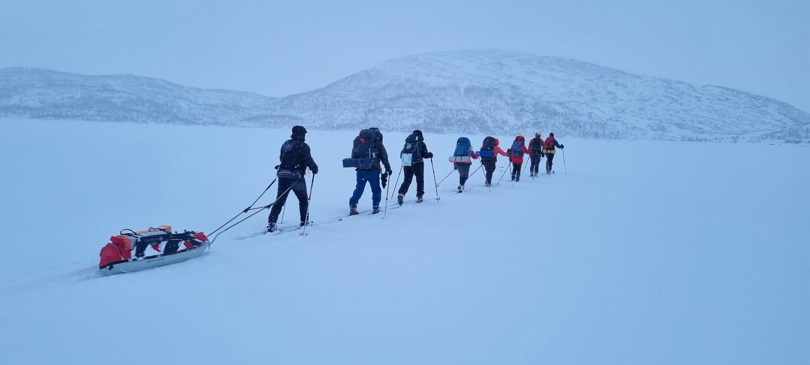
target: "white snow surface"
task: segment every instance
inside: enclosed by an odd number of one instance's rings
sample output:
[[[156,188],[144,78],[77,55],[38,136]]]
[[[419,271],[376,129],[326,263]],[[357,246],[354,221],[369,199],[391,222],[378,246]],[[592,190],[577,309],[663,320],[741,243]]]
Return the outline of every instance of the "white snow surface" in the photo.
[[[273,179],[280,147],[290,130],[8,119],[0,121],[0,233],[0,364],[746,364],[800,364],[810,360],[810,244],[810,170],[808,147],[793,145],[584,140],[556,136],[567,148],[556,156],[555,174],[511,183],[508,176],[491,190],[484,187],[482,170],[472,176],[467,193],[454,194],[458,176],[454,174],[436,189],[430,163],[426,172],[426,202],[395,209],[389,199],[387,215],[372,215],[369,188],[359,204],[363,215],[307,228],[307,237],[294,232],[245,238],[264,229],[268,211],[264,211],[220,236],[207,254],[195,260],[135,273],[104,277],[97,273],[98,251],[118,230],[170,224],[176,230],[212,231],[251,204]],[[355,182],[353,169],[341,169],[341,159],[349,154],[355,132],[310,130],[307,139],[320,170],[312,187],[311,217],[317,224],[345,216]],[[436,180],[452,172],[448,160],[458,135],[425,135],[434,156]],[[384,136],[395,170],[400,169],[397,157],[406,133],[391,133]],[[297,222],[297,200],[290,196],[285,224]],[[275,184],[256,205],[268,204],[276,192]],[[469,135],[476,148],[485,136]],[[414,184],[406,197],[414,200]],[[502,145],[515,137],[503,135]]]

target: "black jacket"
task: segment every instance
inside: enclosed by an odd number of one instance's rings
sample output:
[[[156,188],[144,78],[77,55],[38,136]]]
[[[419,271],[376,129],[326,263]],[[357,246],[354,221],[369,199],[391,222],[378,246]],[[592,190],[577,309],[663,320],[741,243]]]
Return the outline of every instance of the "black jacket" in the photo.
[[[280,160],[281,162],[278,167],[278,170],[284,170],[299,173],[303,176],[307,167],[314,173],[317,173],[318,168],[311,155],[310,148],[304,141],[303,136],[294,136],[282,145],[280,153]]]

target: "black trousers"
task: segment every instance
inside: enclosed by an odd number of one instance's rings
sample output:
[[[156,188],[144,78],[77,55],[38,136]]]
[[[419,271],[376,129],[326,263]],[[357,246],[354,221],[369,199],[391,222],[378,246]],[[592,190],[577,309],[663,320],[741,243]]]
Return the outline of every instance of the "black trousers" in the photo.
[[[415,175],[416,179],[417,190],[416,193],[417,197],[422,197],[424,194],[424,163],[416,163],[411,166],[407,166],[403,167],[404,172],[404,176],[403,181],[399,189],[398,193],[404,195],[406,194]]]
[[[485,174],[486,184],[491,184],[492,180],[492,176],[495,170],[496,166],[496,162],[494,161],[483,161],[482,163],[484,167],[485,171]]]
[[[547,153],[545,154],[546,158],[546,173],[550,173],[552,170],[553,161],[555,154],[553,153]]]
[[[268,220],[269,223],[276,223],[279,215],[286,201],[290,191],[292,191],[298,199],[299,201],[300,222],[304,223],[308,221],[307,217],[307,211],[308,205],[306,184],[304,179],[298,179],[278,178],[278,188],[277,199],[273,205]]]
[[[459,174],[459,185],[465,185],[466,182],[469,176],[469,172],[470,170],[471,164],[467,163],[456,163],[455,166]]]
[[[537,175],[539,171],[539,164],[541,159],[541,155],[539,154],[531,154],[530,157],[531,162],[530,167],[530,174],[532,174]]]
[[[522,163],[512,163],[512,167],[511,176],[512,180],[519,180],[522,168]]]

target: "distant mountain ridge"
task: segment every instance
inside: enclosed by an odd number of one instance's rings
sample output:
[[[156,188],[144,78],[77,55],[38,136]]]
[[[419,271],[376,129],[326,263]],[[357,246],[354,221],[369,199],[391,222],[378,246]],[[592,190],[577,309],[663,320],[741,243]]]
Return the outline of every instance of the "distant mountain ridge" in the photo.
[[[391,60],[313,91],[280,98],[271,98],[243,92],[189,88],[160,80],[130,76],[83,76],[42,70],[13,68],[0,70],[0,116],[200,124],[283,127],[298,124],[325,129],[356,129],[373,125],[388,130],[408,131],[417,128],[434,132],[494,134],[511,134],[554,131],[558,135],[597,138],[714,141],[763,141],[810,142],[810,114],[777,100],[719,86],[698,87],[687,83],[638,75],[574,60],[495,50],[469,50],[418,55]]]
[[[0,116],[42,119],[72,119],[96,121],[128,121],[148,123],[167,123],[213,125],[263,125],[267,122],[271,104],[274,99],[250,93],[225,90],[211,90],[187,87],[158,79],[128,75],[86,76],[40,69],[22,68],[0,69]],[[274,120],[284,119],[275,115]]]

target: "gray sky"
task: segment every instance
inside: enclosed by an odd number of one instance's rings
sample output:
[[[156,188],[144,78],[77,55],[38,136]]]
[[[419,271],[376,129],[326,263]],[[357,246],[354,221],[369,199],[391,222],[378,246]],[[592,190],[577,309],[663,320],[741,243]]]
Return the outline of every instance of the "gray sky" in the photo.
[[[345,0],[324,1],[98,0],[1,0],[0,5],[0,67],[40,67],[81,74],[130,74],[160,78],[188,86],[242,90],[270,96],[282,96],[312,90],[393,58],[422,53],[473,48],[492,48],[571,58],[635,73],[695,83],[726,86],[782,100],[810,113],[810,0],[611,0],[497,0],[491,1],[427,0],[369,1]]]

